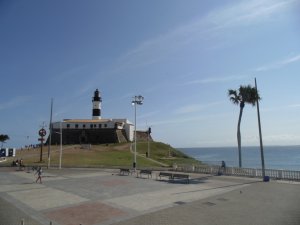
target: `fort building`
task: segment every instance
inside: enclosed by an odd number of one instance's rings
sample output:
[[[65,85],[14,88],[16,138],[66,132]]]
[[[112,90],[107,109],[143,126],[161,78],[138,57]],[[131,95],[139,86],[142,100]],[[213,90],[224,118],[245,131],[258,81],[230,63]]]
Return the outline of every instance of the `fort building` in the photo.
[[[65,119],[62,121],[52,123],[51,144],[59,144],[61,139],[60,133],[62,133],[62,144],[98,144],[117,143],[130,142],[134,140],[134,125],[129,120],[125,119],[105,119],[101,117],[101,106],[102,100],[101,95],[98,89],[97,88],[92,99],[93,108],[92,109],[92,119]],[[150,135],[149,131],[137,131],[137,141],[143,139],[146,137],[152,139]],[[48,144],[50,141],[49,135],[47,142]]]

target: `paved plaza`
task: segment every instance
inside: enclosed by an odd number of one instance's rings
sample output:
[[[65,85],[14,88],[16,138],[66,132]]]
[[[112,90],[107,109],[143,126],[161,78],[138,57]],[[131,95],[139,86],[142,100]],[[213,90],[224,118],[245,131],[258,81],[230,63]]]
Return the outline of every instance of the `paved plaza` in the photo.
[[[32,171],[18,171],[14,168],[0,168],[0,225],[19,225],[23,219],[25,225],[49,225],[51,220],[52,225],[106,225],[110,224],[127,225],[178,225],[182,224],[195,225],[205,224],[210,225],[241,225],[268,224],[273,225],[300,224],[300,184],[293,182],[281,182],[277,181],[265,182],[252,178],[243,178],[219,176],[213,176],[202,174],[191,174],[191,180],[189,184],[184,181],[170,182],[166,179],[157,179],[155,173],[152,178],[144,177],[138,178],[134,175],[125,176],[119,175],[118,170],[104,169],[64,169],[60,170],[54,169],[44,170],[42,185],[35,183],[36,177]]]

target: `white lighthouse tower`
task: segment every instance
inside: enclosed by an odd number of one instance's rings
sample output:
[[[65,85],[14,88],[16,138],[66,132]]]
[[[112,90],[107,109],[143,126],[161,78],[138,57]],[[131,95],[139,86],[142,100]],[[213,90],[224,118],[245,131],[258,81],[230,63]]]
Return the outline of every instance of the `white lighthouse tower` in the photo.
[[[92,119],[95,120],[100,120],[101,118],[101,104],[102,100],[100,96],[100,93],[97,88],[96,91],[94,93],[94,97],[92,98],[93,106],[93,110]]]

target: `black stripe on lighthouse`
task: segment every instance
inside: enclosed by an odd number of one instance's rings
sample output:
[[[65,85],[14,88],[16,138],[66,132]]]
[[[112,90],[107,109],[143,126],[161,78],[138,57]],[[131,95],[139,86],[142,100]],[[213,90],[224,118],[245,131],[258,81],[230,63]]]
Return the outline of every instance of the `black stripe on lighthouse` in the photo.
[[[93,109],[93,116],[100,116],[101,112],[101,110],[99,109]]]

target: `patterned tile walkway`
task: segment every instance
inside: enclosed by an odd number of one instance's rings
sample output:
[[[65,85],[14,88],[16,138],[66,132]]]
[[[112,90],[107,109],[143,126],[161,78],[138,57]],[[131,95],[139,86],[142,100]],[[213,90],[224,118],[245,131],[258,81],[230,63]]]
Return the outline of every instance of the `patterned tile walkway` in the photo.
[[[25,219],[25,224],[48,225],[51,220],[53,225],[106,225],[112,224],[127,225],[162,225],[199,224],[199,220],[207,225],[220,224],[238,224],[242,225],[259,224],[300,224],[300,192],[299,185],[293,184],[284,184],[276,182],[264,183],[254,179],[223,177],[218,177],[196,174],[192,174],[190,185],[183,182],[169,182],[165,180],[147,179],[136,178],[135,176],[119,176],[117,171],[111,170],[69,169],[44,171],[43,184],[36,184],[34,174],[26,171],[16,171],[5,168],[0,168],[0,225],[3,220],[7,224],[20,224],[21,219]],[[256,223],[251,223],[252,219]]]

